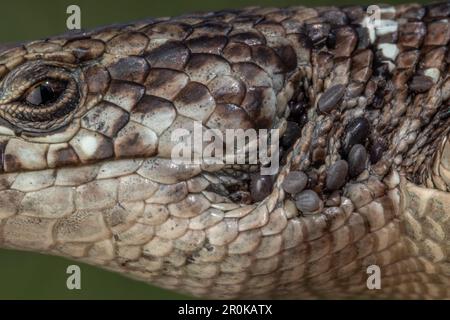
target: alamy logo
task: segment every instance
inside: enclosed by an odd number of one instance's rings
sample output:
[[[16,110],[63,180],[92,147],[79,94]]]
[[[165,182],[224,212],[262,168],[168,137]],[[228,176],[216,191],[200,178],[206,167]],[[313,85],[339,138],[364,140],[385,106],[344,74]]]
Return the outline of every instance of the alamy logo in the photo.
[[[71,265],[67,267],[66,272],[66,273],[71,275],[66,279],[66,285],[69,290],[80,290],[81,288],[81,270],[79,266],[77,265]]]
[[[370,28],[370,27],[375,28],[380,26],[381,16],[381,10],[379,6],[377,5],[371,5],[367,7],[366,11],[368,18],[367,26]]]
[[[369,276],[366,283],[367,287],[369,290],[373,290],[377,289],[377,290],[381,289],[381,270],[379,266],[377,265],[371,265],[367,267],[366,271]]]
[[[77,5],[71,5],[67,7],[66,12],[67,14],[71,14],[67,17],[66,24],[67,29],[72,30],[80,30],[81,28],[81,10],[79,6]]]
[[[223,131],[216,129],[205,129],[200,122],[195,122],[192,130],[181,128],[174,130],[171,136],[171,140],[174,144],[171,151],[171,158],[174,163],[181,164],[207,164],[211,165],[218,164],[261,164],[261,175],[273,175],[278,172],[279,162],[279,129],[261,129],[257,130],[253,129],[227,129]]]

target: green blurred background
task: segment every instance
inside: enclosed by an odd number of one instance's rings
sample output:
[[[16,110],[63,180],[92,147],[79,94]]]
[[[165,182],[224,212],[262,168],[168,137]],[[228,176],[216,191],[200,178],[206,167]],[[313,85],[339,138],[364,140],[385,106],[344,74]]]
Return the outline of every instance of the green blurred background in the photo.
[[[13,42],[25,40],[32,40],[64,32],[67,18],[66,9],[69,4],[76,4],[80,6],[82,27],[86,29],[97,26],[149,17],[166,16],[171,16],[194,11],[204,11],[243,7],[251,5],[268,6],[277,6],[302,5],[315,6],[319,5],[374,4],[374,1],[300,0],[166,0],[162,1],[142,0],[126,0],[122,1],[100,0],[91,1],[62,0],[58,1],[50,0],[33,1],[29,0],[2,0],[0,4],[0,42]],[[70,291],[66,288],[66,267],[73,263],[63,258],[53,257],[30,253],[5,250],[0,250],[0,299],[184,299],[188,297],[154,287],[125,278],[116,274],[78,263],[82,271],[82,289]],[[403,3],[408,1],[391,1],[383,1],[383,3]],[[426,1],[414,1],[425,3]]]

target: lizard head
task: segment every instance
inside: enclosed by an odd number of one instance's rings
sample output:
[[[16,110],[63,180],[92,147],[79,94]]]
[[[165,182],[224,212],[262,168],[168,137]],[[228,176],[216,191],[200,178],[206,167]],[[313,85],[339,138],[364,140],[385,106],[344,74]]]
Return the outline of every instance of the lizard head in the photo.
[[[399,34],[399,44],[387,37],[372,38],[365,25],[363,8],[331,9],[260,9],[139,22],[21,44],[0,51],[0,245],[76,258],[168,288],[217,297],[281,297],[308,296],[308,291],[339,296],[369,295],[365,281],[357,281],[368,264],[380,264],[391,277],[405,264],[426,273],[446,261],[445,240],[450,187],[449,84],[445,71],[445,39],[434,35],[448,33],[448,23],[437,21],[430,33],[423,32],[424,22],[407,22],[420,16],[421,6],[385,9],[384,14],[392,23],[385,34]],[[244,164],[176,163],[173,158],[173,133],[180,129],[193,133],[196,125],[223,133],[228,129],[280,129],[279,167],[273,176],[260,175],[260,170],[269,163]],[[405,294],[393,279],[385,296]],[[396,14],[407,20],[398,27]],[[429,48],[419,53],[419,43]]]
[[[212,279],[219,271],[218,261],[225,259],[227,245],[239,236],[239,228],[249,230],[267,223],[269,212],[265,205],[258,209],[257,204],[271,193],[274,178],[267,185],[257,172],[261,165],[212,165],[204,163],[180,164],[171,160],[174,143],[172,133],[180,128],[192,131],[195,125],[223,132],[227,129],[259,129],[284,128],[286,107],[299,77],[295,52],[284,38],[273,49],[266,47],[262,33],[235,32],[229,44],[225,36],[231,30],[224,24],[199,24],[194,32],[187,22],[142,22],[129,27],[113,27],[73,36],[58,37],[7,47],[0,54],[0,218],[2,222],[1,246],[50,253],[79,259],[165,286],[177,286],[173,282],[185,281],[185,287],[193,287],[192,293],[200,294],[205,279]],[[238,220],[256,209],[264,220],[249,218],[240,228]],[[246,36],[256,45],[252,54]],[[183,279],[174,275],[181,272],[191,274]],[[259,60],[258,64],[248,61],[253,54]],[[153,277],[163,271],[167,276]],[[286,72],[295,80],[287,79]]]

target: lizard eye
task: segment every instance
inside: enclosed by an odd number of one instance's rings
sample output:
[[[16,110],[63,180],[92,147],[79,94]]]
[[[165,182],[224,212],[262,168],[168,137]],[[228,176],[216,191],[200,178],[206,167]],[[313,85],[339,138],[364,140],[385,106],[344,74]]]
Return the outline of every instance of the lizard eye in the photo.
[[[46,105],[53,103],[60,98],[67,86],[67,81],[60,81],[49,79],[38,84],[29,90],[25,97],[25,101],[31,105],[35,106],[39,106]]]
[[[57,130],[66,125],[71,121],[82,103],[82,94],[80,86],[80,78],[79,71],[68,66],[56,65],[37,61],[25,64],[14,70],[5,78],[0,87],[0,100],[5,101],[0,106],[1,116],[11,124],[24,132],[35,133],[48,133]]]

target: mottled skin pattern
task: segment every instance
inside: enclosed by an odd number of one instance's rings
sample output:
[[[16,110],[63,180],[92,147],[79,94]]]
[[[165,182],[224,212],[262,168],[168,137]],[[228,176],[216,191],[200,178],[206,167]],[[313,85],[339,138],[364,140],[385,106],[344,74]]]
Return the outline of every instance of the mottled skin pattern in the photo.
[[[57,37],[0,49],[0,243],[2,247],[37,251],[83,261],[166,288],[208,298],[450,298],[450,169],[448,47],[450,36],[450,4],[424,6],[414,5],[381,8],[381,30],[368,29],[365,8],[255,8],[150,20]],[[279,128],[284,132],[288,118],[297,111],[302,135],[286,150],[271,193],[261,201],[236,201],[223,186],[239,185],[253,168],[243,166],[173,165],[170,158],[170,133],[177,128],[191,128],[195,120],[210,128]],[[299,212],[292,196],[280,187],[287,174],[295,169],[309,174],[308,186],[321,198],[316,212]],[[348,174],[331,166],[339,160],[347,159],[348,147],[358,142],[370,157],[360,157]],[[35,90],[47,80],[65,84],[55,99],[39,105],[42,98]],[[382,290],[368,290],[366,267],[373,264],[381,267]],[[328,190],[335,183],[344,185],[337,190]]]

